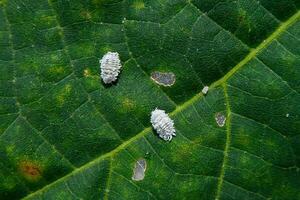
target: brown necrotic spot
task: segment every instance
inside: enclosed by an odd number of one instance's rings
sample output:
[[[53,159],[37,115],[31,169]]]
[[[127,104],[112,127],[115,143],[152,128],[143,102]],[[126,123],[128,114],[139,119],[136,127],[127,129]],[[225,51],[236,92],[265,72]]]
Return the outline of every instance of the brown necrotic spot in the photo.
[[[21,172],[25,179],[29,180],[30,181],[38,181],[41,177],[42,171],[40,166],[34,162],[30,161],[21,161],[19,165],[20,172]]]
[[[151,73],[151,79],[153,80],[160,85],[167,86],[171,86],[175,83],[176,77],[175,79],[175,74],[171,72],[163,72],[155,71]]]

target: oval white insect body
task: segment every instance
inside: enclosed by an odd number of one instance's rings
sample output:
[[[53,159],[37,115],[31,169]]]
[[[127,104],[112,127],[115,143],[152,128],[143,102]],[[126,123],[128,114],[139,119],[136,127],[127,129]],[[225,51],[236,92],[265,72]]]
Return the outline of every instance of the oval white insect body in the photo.
[[[166,141],[168,141],[172,140],[172,137],[177,135],[175,133],[174,123],[172,119],[166,114],[164,110],[156,109],[151,113],[151,122],[154,129],[156,130],[160,137]]]
[[[101,73],[101,77],[104,83],[107,84],[114,82],[117,78],[120,72],[121,67],[121,62],[119,58],[119,54],[116,52],[107,52],[102,58],[99,62],[100,63]]]
[[[205,96],[208,92],[209,88],[210,87],[206,86],[202,89],[202,92]]]

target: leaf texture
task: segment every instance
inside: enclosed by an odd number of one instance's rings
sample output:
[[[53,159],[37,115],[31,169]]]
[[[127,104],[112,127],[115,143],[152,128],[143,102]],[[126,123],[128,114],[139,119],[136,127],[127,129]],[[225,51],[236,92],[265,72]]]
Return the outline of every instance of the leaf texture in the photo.
[[[248,200],[275,199],[300,199],[300,35],[300,4],[298,0],[189,0],[74,0],[0,0],[0,199],[201,199]],[[99,58],[109,51],[117,51],[120,55],[123,67],[118,82],[108,88],[100,80]],[[150,126],[150,112],[157,107],[168,111],[175,124],[177,136],[169,143],[160,139]],[[149,77],[153,71],[170,72],[176,76],[175,84],[169,87],[160,86]],[[131,180],[136,162],[142,158],[147,161],[144,180],[139,181]],[[219,115],[226,117],[225,126],[219,126],[215,118]],[[204,97],[200,91],[207,85],[211,87]]]

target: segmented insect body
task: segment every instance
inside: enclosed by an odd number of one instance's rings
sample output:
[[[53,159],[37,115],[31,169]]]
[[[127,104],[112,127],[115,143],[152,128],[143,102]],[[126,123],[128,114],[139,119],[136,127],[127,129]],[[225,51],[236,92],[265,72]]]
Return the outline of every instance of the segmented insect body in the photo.
[[[121,67],[122,67],[118,52],[107,52],[102,58],[99,62],[100,63],[101,73],[101,77],[103,81],[105,84],[109,84],[117,80],[118,76],[120,72]]]
[[[160,137],[166,141],[168,141],[172,140],[172,137],[177,135],[175,133],[174,123],[172,119],[166,114],[164,110],[156,109],[151,113],[151,120],[150,120],[154,129],[156,130]]]

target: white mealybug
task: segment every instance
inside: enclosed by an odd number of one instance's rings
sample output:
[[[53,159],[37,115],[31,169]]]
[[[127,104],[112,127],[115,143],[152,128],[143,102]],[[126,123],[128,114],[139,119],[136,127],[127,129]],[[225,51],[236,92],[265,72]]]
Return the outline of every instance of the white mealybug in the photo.
[[[117,80],[117,78],[120,72],[121,66],[122,68],[121,62],[119,58],[119,54],[116,52],[107,52],[102,58],[99,62],[100,63],[101,73],[101,77],[103,81],[105,84],[109,84]]]
[[[172,119],[166,114],[164,110],[161,110],[156,108],[151,114],[151,122],[154,129],[156,130],[160,137],[166,141],[170,141],[174,135],[175,136],[176,136],[175,132],[174,123]]]
[[[206,86],[202,89],[202,92],[205,96],[208,92],[209,88],[210,87]]]

